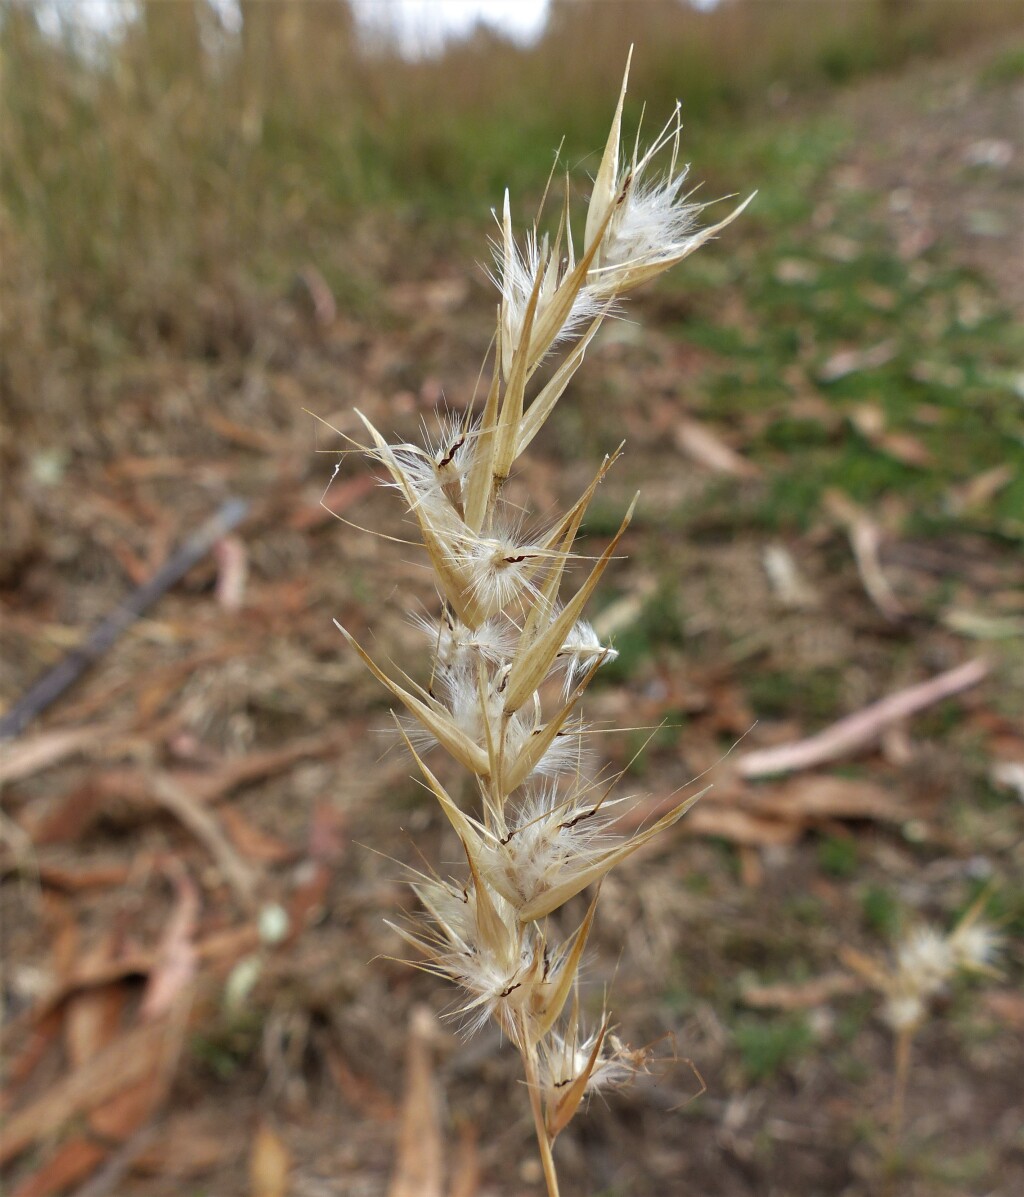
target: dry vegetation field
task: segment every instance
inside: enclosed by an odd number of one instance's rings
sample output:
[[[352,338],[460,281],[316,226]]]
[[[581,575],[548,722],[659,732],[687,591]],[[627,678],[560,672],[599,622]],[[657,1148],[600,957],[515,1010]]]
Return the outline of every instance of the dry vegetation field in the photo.
[[[411,439],[439,405],[465,410],[494,325],[486,239],[506,184],[525,213],[542,194],[556,146],[583,192],[598,159],[629,39],[637,43],[626,125],[656,128],[681,96],[688,158],[708,197],[759,189],[757,201],[722,238],[635,298],[603,332],[517,481],[545,511],[563,510],[624,436],[628,446],[584,524],[586,552],[601,553],[637,488],[638,512],[590,614],[619,649],[587,697],[598,752],[654,817],[693,778],[714,786],[678,826],[607,878],[586,962],[583,1001],[595,1016],[607,990],[624,1040],[658,1044],[664,1065],[575,1119],[555,1147],[567,1196],[1008,1197],[1023,1190],[1024,736],[1024,291],[1020,263],[1024,185],[1024,32],[1011,5],[981,3],[729,4],[706,16],[673,4],[556,4],[551,31],[529,52],[484,35],[415,65],[360,51],[344,5],[241,3],[242,31],[221,28],[204,3],[145,4],[110,57],[40,33],[25,2],[0,7],[0,368],[4,534],[0,560],[0,709],[9,719],[24,695],[231,498],[248,512],[0,754],[0,909],[4,951],[0,1163],[11,1197],[328,1197],[537,1197],[544,1191],[515,1055],[490,1028],[465,1041],[442,1016],[452,993],[398,960],[406,949],[383,921],[413,907],[403,870],[425,858],[458,872],[458,843],[388,731],[388,700],[336,632],[335,617],[384,660],[429,661],[409,616],[437,605],[414,550],[364,530],[411,535],[373,464],[339,452],[360,408],[385,432]],[[1004,938],[997,975],[957,978],[913,1041],[901,1126],[893,1127],[894,1041],[849,953],[881,960],[921,921],[948,931],[978,899]],[[965,667],[964,685],[896,720],[873,704]],[[822,759],[755,777],[747,757],[823,733]],[[416,1189],[389,1188],[403,1154],[428,1169]],[[871,725],[863,739],[837,743],[831,729],[858,714]],[[424,1005],[439,1017],[429,1034],[411,1016]]]

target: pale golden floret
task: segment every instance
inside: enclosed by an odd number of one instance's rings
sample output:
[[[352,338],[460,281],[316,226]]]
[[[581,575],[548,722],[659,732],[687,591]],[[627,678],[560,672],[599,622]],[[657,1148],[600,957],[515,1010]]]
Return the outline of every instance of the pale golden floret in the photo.
[[[537,980],[543,965],[543,945],[538,946],[534,935],[523,930],[511,908],[500,897],[472,884],[461,890],[435,880],[414,884],[413,890],[428,913],[415,931],[400,924],[388,924],[426,957],[421,967],[451,980],[465,992],[463,998],[452,1011],[468,1034],[481,1028],[493,1017],[510,1030],[528,994],[529,986]]]
[[[995,961],[1003,944],[1003,937],[990,925],[977,921],[969,921],[965,919],[954,931],[950,938],[950,946],[958,967],[971,971],[986,972],[993,972]]]
[[[469,661],[464,665],[439,671],[438,679],[443,701],[450,712],[455,723],[469,738],[485,750],[489,739],[502,737],[502,700],[501,693],[502,679],[507,673],[508,665],[504,665],[494,674],[480,671],[477,663]]]
[[[556,655],[555,668],[565,670],[564,690],[567,695],[573,690],[580,680],[594,664],[604,664],[614,661],[619,655],[617,650],[610,646],[602,643],[595,630],[589,622],[582,620],[575,624]]]
[[[523,1048],[542,1040],[561,1013],[578,973],[580,961],[593,921],[596,900],[592,902],[581,925],[573,935],[551,950],[540,927],[520,921],[515,910],[477,874],[470,861],[473,880],[464,889],[433,878],[424,878],[412,886],[426,912],[414,925],[388,924],[424,957],[419,967],[455,982],[464,993],[451,1012],[469,1035],[493,1019]]]
[[[527,822],[506,824],[503,806],[494,806],[488,814],[495,827],[463,812],[409,743],[410,748],[428,784],[461,839],[475,875],[479,875],[516,910],[520,922],[527,923],[546,917],[588,886],[599,883],[610,870],[664,830],[676,823],[701,795],[692,795],[646,828],[629,835],[615,835],[600,817],[600,804],[570,799],[547,810],[542,798],[536,815],[529,803],[522,813]]]
[[[616,186],[616,199],[599,254],[599,265],[592,270],[592,275],[603,271],[607,277],[613,269],[669,258],[684,248],[684,242],[696,231],[697,219],[703,205],[689,202],[682,189],[689,172],[689,165],[677,166],[681,131],[679,104],[661,134],[641,157],[635,150],[631,160],[621,166]],[[646,176],[657,156],[669,144],[672,148],[670,160],[662,176],[652,180]]]
[[[896,955],[896,970],[898,975],[923,996],[935,994],[946,984],[956,968],[956,961],[948,939],[940,932],[933,928],[925,926],[915,928],[898,947]]]
[[[411,925],[388,923],[401,937],[425,957],[419,967],[452,980],[466,992],[453,1014],[461,1017],[468,1032],[480,1028],[493,1015],[504,1025],[510,1025],[525,999],[525,988],[541,978],[544,966],[544,945],[534,929],[523,927],[512,907],[475,877],[463,888],[435,877],[423,876],[411,886],[426,912]]]
[[[434,647],[435,667],[439,669],[474,669],[480,660],[491,664],[500,664],[508,661],[515,647],[515,627],[508,621],[501,618],[489,619],[474,629],[465,626],[445,607],[440,618],[435,620],[416,614],[412,616],[413,625],[421,630]]]
[[[730,224],[750,202],[752,195],[717,224],[700,229],[696,219],[706,205],[692,203],[681,191],[689,168],[677,166],[682,125],[679,104],[660,135],[643,155],[636,146],[630,159],[622,160],[620,153],[622,110],[628,76],[628,66],[611,130],[593,188],[587,217],[585,246],[594,252],[585,287],[599,300],[622,295],[676,265]],[[653,181],[645,177],[664,147],[671,146],[669,161],[662,177]]]
[[[575,1115],[584,1097],[597,1092],[620,1089],[630,1084],[639,1074],[647,1071],[651,1055],[650,1048],[635,1050],[622,1043],[611,1031],[607,1012],[597,1028],[588,1032],[581,1022],[578,999],[575,994],[568,1013],[540,1045],[538,1077],[548,1134],[554,1140]]]
[[[513,354],[523,346],[527,312],[536,290],[533,326],[537,331],[546,327],[544,317],[559,289],[576,264],[570,254],[561,260],[545,238],[539,238],[535,228],[527,233],[524,246],[518,245],[512,234],[508,192],[506,190],[501,225],[504,232],[501,241],[491,242],[496,271],[489,276],[502,295],[500,320],[502,369],[507,378],[511,373]],[[567,312],[542,350],[535,337],[531,336],[534,353],[541,356],[557,345],[580,334],[603,309],[602,299],[585,287],[580,287],[572,298]]]
[[[948,935],[926,924],[912,928],[897,945],[890,966],[847,947],[842,954],[845,962],[885,999],[881,1016],[895,1032],[912,1034],[925,1018],[931,1001],[942,992],[960,970],[997,975],[994,962],[1003,941],[997,931],[979,919],[984,901],[983,895]]]
[[[529,599],[538,592],[537,570],[542,563],[552,558],[553,554],[538,544],[521,540],[513,530],[496,529],[492,535],[462,535],[452,544],[452,552],[466,576],[476,602],[488,620],[514,603]]]
[[[924,1019],[926,1012],[926,1006],[920,994],[916,992],[892,992],[887,995],[883,1008],[882,1017],[892,1030],[900,1033],[916,1029]]]
[[[486,753],[461,730],[446,709],[430,693],[412,683],[409,688],[403,687],[386,674],[343,626],[335,620],[335,625],[371,672],[406,708],[428,734],[448,751],[460,763],[475,776],[486,776],[490,768],[490,762]]]
[[[584,1079],[584,1093],[613,1090],[624,1087],[634,1081],[643,1067],[637,1053],[628,1048],[602,1026],[597,1030],[572,1038],[564,1038],[554,1031],[546,1046],[542,1078],[551,1096],[557,1096],[558,1091],[580,1078]]]
[[[465,511],[464,493],[474,455],[476,430],[466,418],[449,413],[440,418],[438,430],[433,434],[424,426],[424,437],[433,467],[435,483],[441,494],[462,520]]]
[[[458,530],[461,521],[457,510],[445,493],[445,479],[437,462],[431,453],[417,445],[403,443],[392,445],[382,441],[368,454],[384,465],[391,477],[385,484],[401,493],[410,511],[416,514],[425,508],[427,518],[438,525],[438,530]]]
[[[581,836],[582,843],[575,852],[570,852],[558,873],[547,876],[545,885],[537,885],[533,893],[520,909],[520,918],[530,920],[542,917],[559,907],[586,887],[599,881],[612,869],[656,836],[678,821],[701,795],[697,794],[682,802],[653,824],[630,835],[610,835],[605,841],[601,833],[588,840],[586,832]],[[585,807],[557,825],[560,830],[573,830],[563,825],[576,819],[575,827],[583,826],[591,815]]]
[[[546,729],[540,714],[539,699],[532,706],[510,716],[504,711],[504,686],[510,667],[506,662],[491,670],[482,670],[476,661],[463,656],[456,666],[436,668],[433,686],[456,728],[483,752],[513,763],[519,762],[530,752],[530,775],[552,777],[564,772],[577,772],[589,757],[581,741],[587,725],[578,720],[562,726],[538,754],[532,751],[540,741]],[[414,747],[421,750],[433,747],[439,740],[434,734],[418,726],[410,729],[403,723],[403,729]]]
[[[622,837],[615,837],[609,828],[614,819],[612,803],[599,808],[597,796],[560,798],[557,787],[549,785],[535,789],[523,799],[508,821],[507,829],[498,841],[487,844],[482,855],[481,868],[491,884],[519,909],[529,907],[573,878],[586,874],[608,848],[622,842]]]

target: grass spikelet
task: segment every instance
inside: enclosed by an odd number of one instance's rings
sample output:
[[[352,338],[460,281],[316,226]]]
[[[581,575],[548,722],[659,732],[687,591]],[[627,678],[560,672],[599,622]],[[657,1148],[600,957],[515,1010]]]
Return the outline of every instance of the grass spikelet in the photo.
[[[930,925],[920,924],[910,929],[896,945],[890,961],[884,962],[845,946],[840,954],[844,964],[883,998],[881,1017],[894,1035],[894,1072],[890,1127],[894,1139],[898,1138],[902,1128],[913,1041],[926,1020],[933,1003],[959,973],[998,977],[995,961],[1003,945],[1003,939],[996,928],[982,918],[988,895],[983,891],[950,932],[946,933]]]
[[[395,721],[427,787],[464,847],[467,873],[460,884],[422,873],[412,886],[424,912],[394,930],[420,955],[419,967],[451,980],[461,991],[452,1012],[468,1034],[493,1019],[521,1054],[548,1195],[559,1194],[552,1147],[590,1092],[622,1084],[644,1066],[645,1053],[632,1051],[612,1035],[607,1014],[591,1032],[582,1026],[578,996],[581,960],[596,916],[599,885],[610,870],[678,821],[699,795],[688,797],[652,824],[628,834],[617,829],[623,799],[588,774],[584,721],[575,708],[599,668],[617,655],[585,619],[586,607],[627,531],[636,500],[573,594],[562,595],[564,575],[590,501],[619,454],[605,458],[582,496],[543,532],[526,532],[529,514],[505,502],[504,487],[517,458],[529,446],[564,395],[599,327],[627,292],[679,262],[736,217],[742,206],[710,229],[697,227],[703,206],[683,194],[684,170],[677,169],[680,129],[678,108],[650,150],[621,154],[624,81],[588,208],[582,252],[577,258],[567,208],[553,241],[535,227],[517,241],[509,195],[504,196],[492,278],[499,292],[491,383],[477,419],[442,417],[439,430],[422,445],[392,444],[364,417],[369,455],[382,465],[420,532],[441,602],[438,617],[413,616],[433,650],[429,686],[391,677],[342,629],[363,662],[413,718]],[[434,746],[442,748],[476,779],[479,806],[464,810],[425,760]],[[594,893],[576,931],[561,939],[552,915],[589,887]],[[563,350],[543,386],[533,383],[540,361]],[[670,157],[665,175],[651,178],[664,150]],[[964,935],[963,954],[984,950]]]

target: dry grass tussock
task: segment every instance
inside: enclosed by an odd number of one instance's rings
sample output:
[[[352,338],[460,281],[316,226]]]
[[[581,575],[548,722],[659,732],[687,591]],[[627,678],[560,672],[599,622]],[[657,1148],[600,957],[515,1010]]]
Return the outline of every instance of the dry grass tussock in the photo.
[[[687,119],[765,105],[766,97],[834,82],[897,63],[915,51],[938,52],[1011,25],[1017,6],[999,0],[968,6],[957,0],[815,5],[813,21],[803,0],[764,5],[755,0],[734,0],[704,14],[672,0],[554,4],[548,29],[538,45],[527,50],[482,33],[435,60],[412,63],[363,47],[344,3],[271,4],[240,0],[241,27],[227,27],[206,0],[124,6],[119,34],[100,48],[75,22],[76,5],[64,6],[60,38],[42,32],[32,0],[5,0],[0,5],[1,206],[5,262],[25,263],[36,284],[26,291],[9,267],[0,281],[2,302],[45,331],[43,352],[28,355],[12,333],[3,332],[3,358],[15,362],[4,389],[22,419],[59,412],[67,374],[143,353],[231,358],[251,349],[254,333],[245,298],[256,288],[287,286],[300,264],[313,260],[339,293],[353,297],[374,286],[373,275],[338,232],[369,207],[415,207],[420,213],[461,202],[479,213],[478,200],[509,180],[525,184],[544,170],[537,152],[566,135],[565,159],[575,163],[601,138],[599,107],[631,41],[638,46],[637,90],[659,111],[681,96]]]

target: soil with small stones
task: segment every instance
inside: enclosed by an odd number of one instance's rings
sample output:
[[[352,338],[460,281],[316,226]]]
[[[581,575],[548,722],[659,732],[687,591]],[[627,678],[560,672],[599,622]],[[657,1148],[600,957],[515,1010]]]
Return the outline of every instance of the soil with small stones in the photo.
[[[6,704],[77,643],[73,634],[107,612],[230,494],[249,499],[250,517],[228,544],[194,568],[33,728],[42,756],[9,782],[2,838],[8,1108],[56,1128],[11,1164],[11,1193],[116,1192],[128,1197],[265,1194],[282,1159],[292,1197],[381,1195],[393,1167],[411,1012],[419,1003],[444,1014],[444,985],[392,959],[404,950],[383,922],[410,907],[403,866],[431,860],[458,875],[458,845],[388,734],[387,702],[332,626],[336,618],[382,660],[425,661],[425,648],[408,615],[434,609],[429,579],[414,549],[363,530],[408,536],[389,492],[369,484],[364,461],[337,453],[358,428],[351,408],[410,438],[443,395],[456,410],[470,398],[489,335],[490,294],[471,261],[379,229],[383,311],[316,325],[302,292],[229,315],[228,350],[212,361],[158,359],[110,369],[88,380],[62,461],[47,456],[46,431],[28,423],[19,439],[3,600]],[[758,1009],[742,995],[768,982],[793,986],[836,972],[842,944],[878,954],[883,940],[867,915],[877,894],[946,923],[982,876],[1021,888],[1020,805],[996,802],[984,778],[992,759],[1022,757],[1018,708],[988,684],[894,735],[844,774],[879,788],[887,807],[869,816],[775,819],[776,839],[755,818],[730,835],[727,811],[757,812],[756,793],[725,771],[704,817],[644,851],[604,883],[583,1000],[595,1017],[606,990],[623,1040],[656,1045],[652,1072],[626,1091],[594,1100],[556,1145],[564,1193],[754,1197],[978,1194],[1005,1197],[1024,1191],[1021,954],[1011,947],[1005,977],[950,993],[915,1042],[901,1133],[891,1134],[892,1044],[867,993],[847,992],[786,1011]],[[651,335],[595,346],[574,401],[599,430],[609,392],[640,396],[623,419],[631,450],[601,500],[615,510],[642,480],[645,495],[608,586],[621,602],[620,640],[651,598],[686,589],[685,642],[662,643],[592,693],[600,755],[657,802],[717,763],[737,737],[754,746],[804,735],[825,723],[813,700],[790,696],[752,731],[751,678],[816,670],[833,678],[830,706],[839,715],[965,659],[972,647],[922,616],[895,627],[866,598],[844,540],[821,526],[788,543],[818,600],[803,610],[781,608],[761,566],[765,537],[750,529],[668,528],[658,515],[721,480],[680,464],[665,435],[665,377],[699,373],[699,354],[658,332],[656,303],[636,307]],[[1021,87],[979,84],[975,60],[866,83],[832,100],[861,133],[844,169],[878,195],[897,236],[941,239],[1020,311]],[[510,1197],[543,1192],[516,1055],[490,1030],[465,1040],[442,1018],[432,1050],[448,1155],[468,1194]],[[148,1018],[166,1020],[168,1049],[146,1073],[161,1080],[151,1092],[127,1080],[84,1119],[67,1094],[67,1078]],[[890,545],[894,583],[923,609],[934,586],[1010,589],[1022,583],[1016,556],[966,537],[923,573]],[[591,466],[573,453],[580,418],[557,423],[517,482],[536,510],[552,512],[585,484]],[[681,735],[656,735],[640,765],[630,763],[648,727],[682,722]],[[89,735],[66,753],[53,733],[76,727]]]

